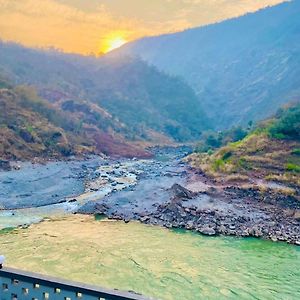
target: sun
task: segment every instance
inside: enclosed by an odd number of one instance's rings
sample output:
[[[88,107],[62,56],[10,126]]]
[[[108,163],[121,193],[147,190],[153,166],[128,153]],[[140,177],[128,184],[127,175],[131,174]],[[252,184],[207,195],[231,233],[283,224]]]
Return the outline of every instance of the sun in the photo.
[[[120,36],[116,36],[118,37],[113,37],[108,39],[106,42],[105,52],[109,52],[122,46],[128,42],[122,37]]]

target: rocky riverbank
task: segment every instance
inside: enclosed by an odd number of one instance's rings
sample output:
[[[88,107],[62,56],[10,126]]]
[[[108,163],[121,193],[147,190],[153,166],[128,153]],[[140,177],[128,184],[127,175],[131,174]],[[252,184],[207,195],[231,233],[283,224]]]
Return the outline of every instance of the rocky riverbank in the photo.
[[[237,197],[241,190],[236,191],[236,188],[226,189],[222,194],[213,190],[195,194],[179,185],[174,184],[168,192],[170,196],[169,201],[159,205],[154,211],[136,211],[132,216],[112,211],[110,205],[106,203],[97,203],[94,207],[94,213],[105,215],[112,219],[123,220],[127,222],[131,220],[138,220],[145,224],[160,225],[169,228],[184,228],[190,230],[194,230],[206,235],[233,235],[243,237],[253,236],[276,241],[283,241],[294,244],[300,245],[300,218],[299,209],[292,208],[284,208],[270,204],[260,202],[260,199],[251,197],[246,193],[244,198]]]
[[[32,223],[38,222],[45,218],[54,217],[77,212],[89,202],[94,203],[109,195],[116,196],[121,192],[131,190],[139,182],[151,176],[153,182],[158,181],[165,174],[164,179],[171,179],[163,182],[165,187],[175,182],[169,177],[180,172],[180,167],[176,162],[176,167],[171,167],[172,161],[177,161],[188,153],[189,148],[171,149],[152,148],[152,153],[156,156],[156,160],[126,159],[109,158],[94,156],[83,159],[75,159],[67,161],[53,161],[42,164],[38,163],[33,164],[29,162],[17,164],[13,171],[0,171],[0,228],[21,226],[26,227]],[[139,197],[141,204],[144,197]],[[151,184],[147,184],[151,189]],[[120,204],[116,203],[116,208]]]
[[[131,220],[138,220],[146,224],[158,225],[170,228],[182,228],[196,231],[205,235],[230,235],[242,237],[256,237],[300,245],[300,202],[292,196],[275,193],[272,189],[266,190],[262,193],[259,187],[245,188],[234,186],[215,186],[207,178],[198,176],[196,181],[190,182],[195,175],[193,170],[187,170],[185,165],[178,174],[160,174],[160,181],[154,183],[149,178],[139,182],[132,190],[109,196],[100,201],[84,207],[80,212],[104,215],[112,219],[123,220],[127,223]],[[183,186],[191,187],[194,191],[188,189]],[[166,187],[167,183],[171,184]]]

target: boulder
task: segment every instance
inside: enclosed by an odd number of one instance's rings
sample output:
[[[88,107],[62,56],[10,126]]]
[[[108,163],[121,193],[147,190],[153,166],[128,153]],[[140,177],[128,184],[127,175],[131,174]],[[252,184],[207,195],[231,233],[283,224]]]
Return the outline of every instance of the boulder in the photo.
[[[195,195],[196,194],[191,191],[178,184],[173,184],[173,185],[169,190],[172,194],[174,200],[179,200],[192,199]]]
[[[203,234],[206,235],[207,235],[211,236],[216,235],[216,231],[212,228],[208,226],[205,226],[200,228],[199,227],[198,231]]]

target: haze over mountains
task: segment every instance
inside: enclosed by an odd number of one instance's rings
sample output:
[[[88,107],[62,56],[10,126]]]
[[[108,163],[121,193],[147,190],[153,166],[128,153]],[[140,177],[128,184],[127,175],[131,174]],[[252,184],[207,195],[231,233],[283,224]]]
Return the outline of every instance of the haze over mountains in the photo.
[[[79,145],[83,148],[96,149],[102,153],[135,156],[143,156],[144,152],[140,152],[128,144],[148,142],[159,143],[196,141],[203,131],[224,129],[231,126],[265,118],[277,110],[283,103],[300,100],[300,1],[296,0],[265,9],[245,16],[215,24],[178,33],[142,39],[126,45],[108,55],[99,58],[91,56],[72,55],[50,50],[40,50],[27,48],[13,43],[0,43],[0,74],[4,82],[8,82],[11,90],[2,92],[2,103],[12,116],[14,107],[6,104],[13,99],[19,103],[23,103],[18,91],[17,85],[24,85],[36,90],[44,105],[46,99],[52,112],[60,111],[74,128],[63,129],[63,124],[55,123],[42,113],[43,125],[49,121],[55,132],[61,131],[64,141],[63,153],[66,148],[77,151],[72,144],[76,136],[80,137]],[[42,143],[38,138],[40,133],[32,133],[32,128],[24,121],[12,129],[17,136],[22,131],[22,136]],[[7,112],[2,111],[3,128],[9,125],[9,120],[3,115]],[[35,96],[26,103],[26,110],[31,110],[30,105],[36,101]],[[26,111],[26,120],[32,119],[33,115]],[[40,113],[33,104],[32,109],[36,115]]]
[[[299,100],[300,86],[300,1],[296,0],[271,7],[244,16],[208,26],[193,29],[173,34],[144,38],[128,44],[110,54],[116,56],[135,56],[139,57],[169,74],[180,76],[194,88],[201,104],[212,119],[217,128],[223,128],[239,123],[245,124],[250,120],[255,120],[264,118],[276,111],[279,106],[289,101]]]
[[[0,47],[0,69],[2,75],[18,84],[32,85],[37,88],[40,95],[64,111],[78,111],[84,114],[83,121],[95,124],[100,128],[106,131],[112,131],[123,136],[129,140],[165,140],[184,141],[198,138],[201,131],[209,128],[209,122],[192,88],[179,79],[165,74],[137,59],[113,58],[99,58],[65,54],[53,51],[42,51],[26,48],[16,44],[2,43]],[[95,116],[97,110],[100,112]]]

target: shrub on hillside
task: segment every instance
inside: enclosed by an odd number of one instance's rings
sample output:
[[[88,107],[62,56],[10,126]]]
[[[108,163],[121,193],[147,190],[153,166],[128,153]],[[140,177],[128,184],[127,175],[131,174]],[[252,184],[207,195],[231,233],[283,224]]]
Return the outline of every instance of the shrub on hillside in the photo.
[[[291,139],[300,140],[300,104],[298,104],[285,110],[280,110],[279,114],[278,112],[278,117],[279,117],[269,129],[269,133],[271,137],[281,139]]]
[[[214,150],[230,143],[238,142],[239,141],[246,137],[249,131],[250,131],[250,127],[247,129],[242,128],[244,127],[238,126],[230,129],[231,130],[215,132],[211,131],[207,131],[202,134],[201,139],[196,148],[196,152],[202,153]]]

